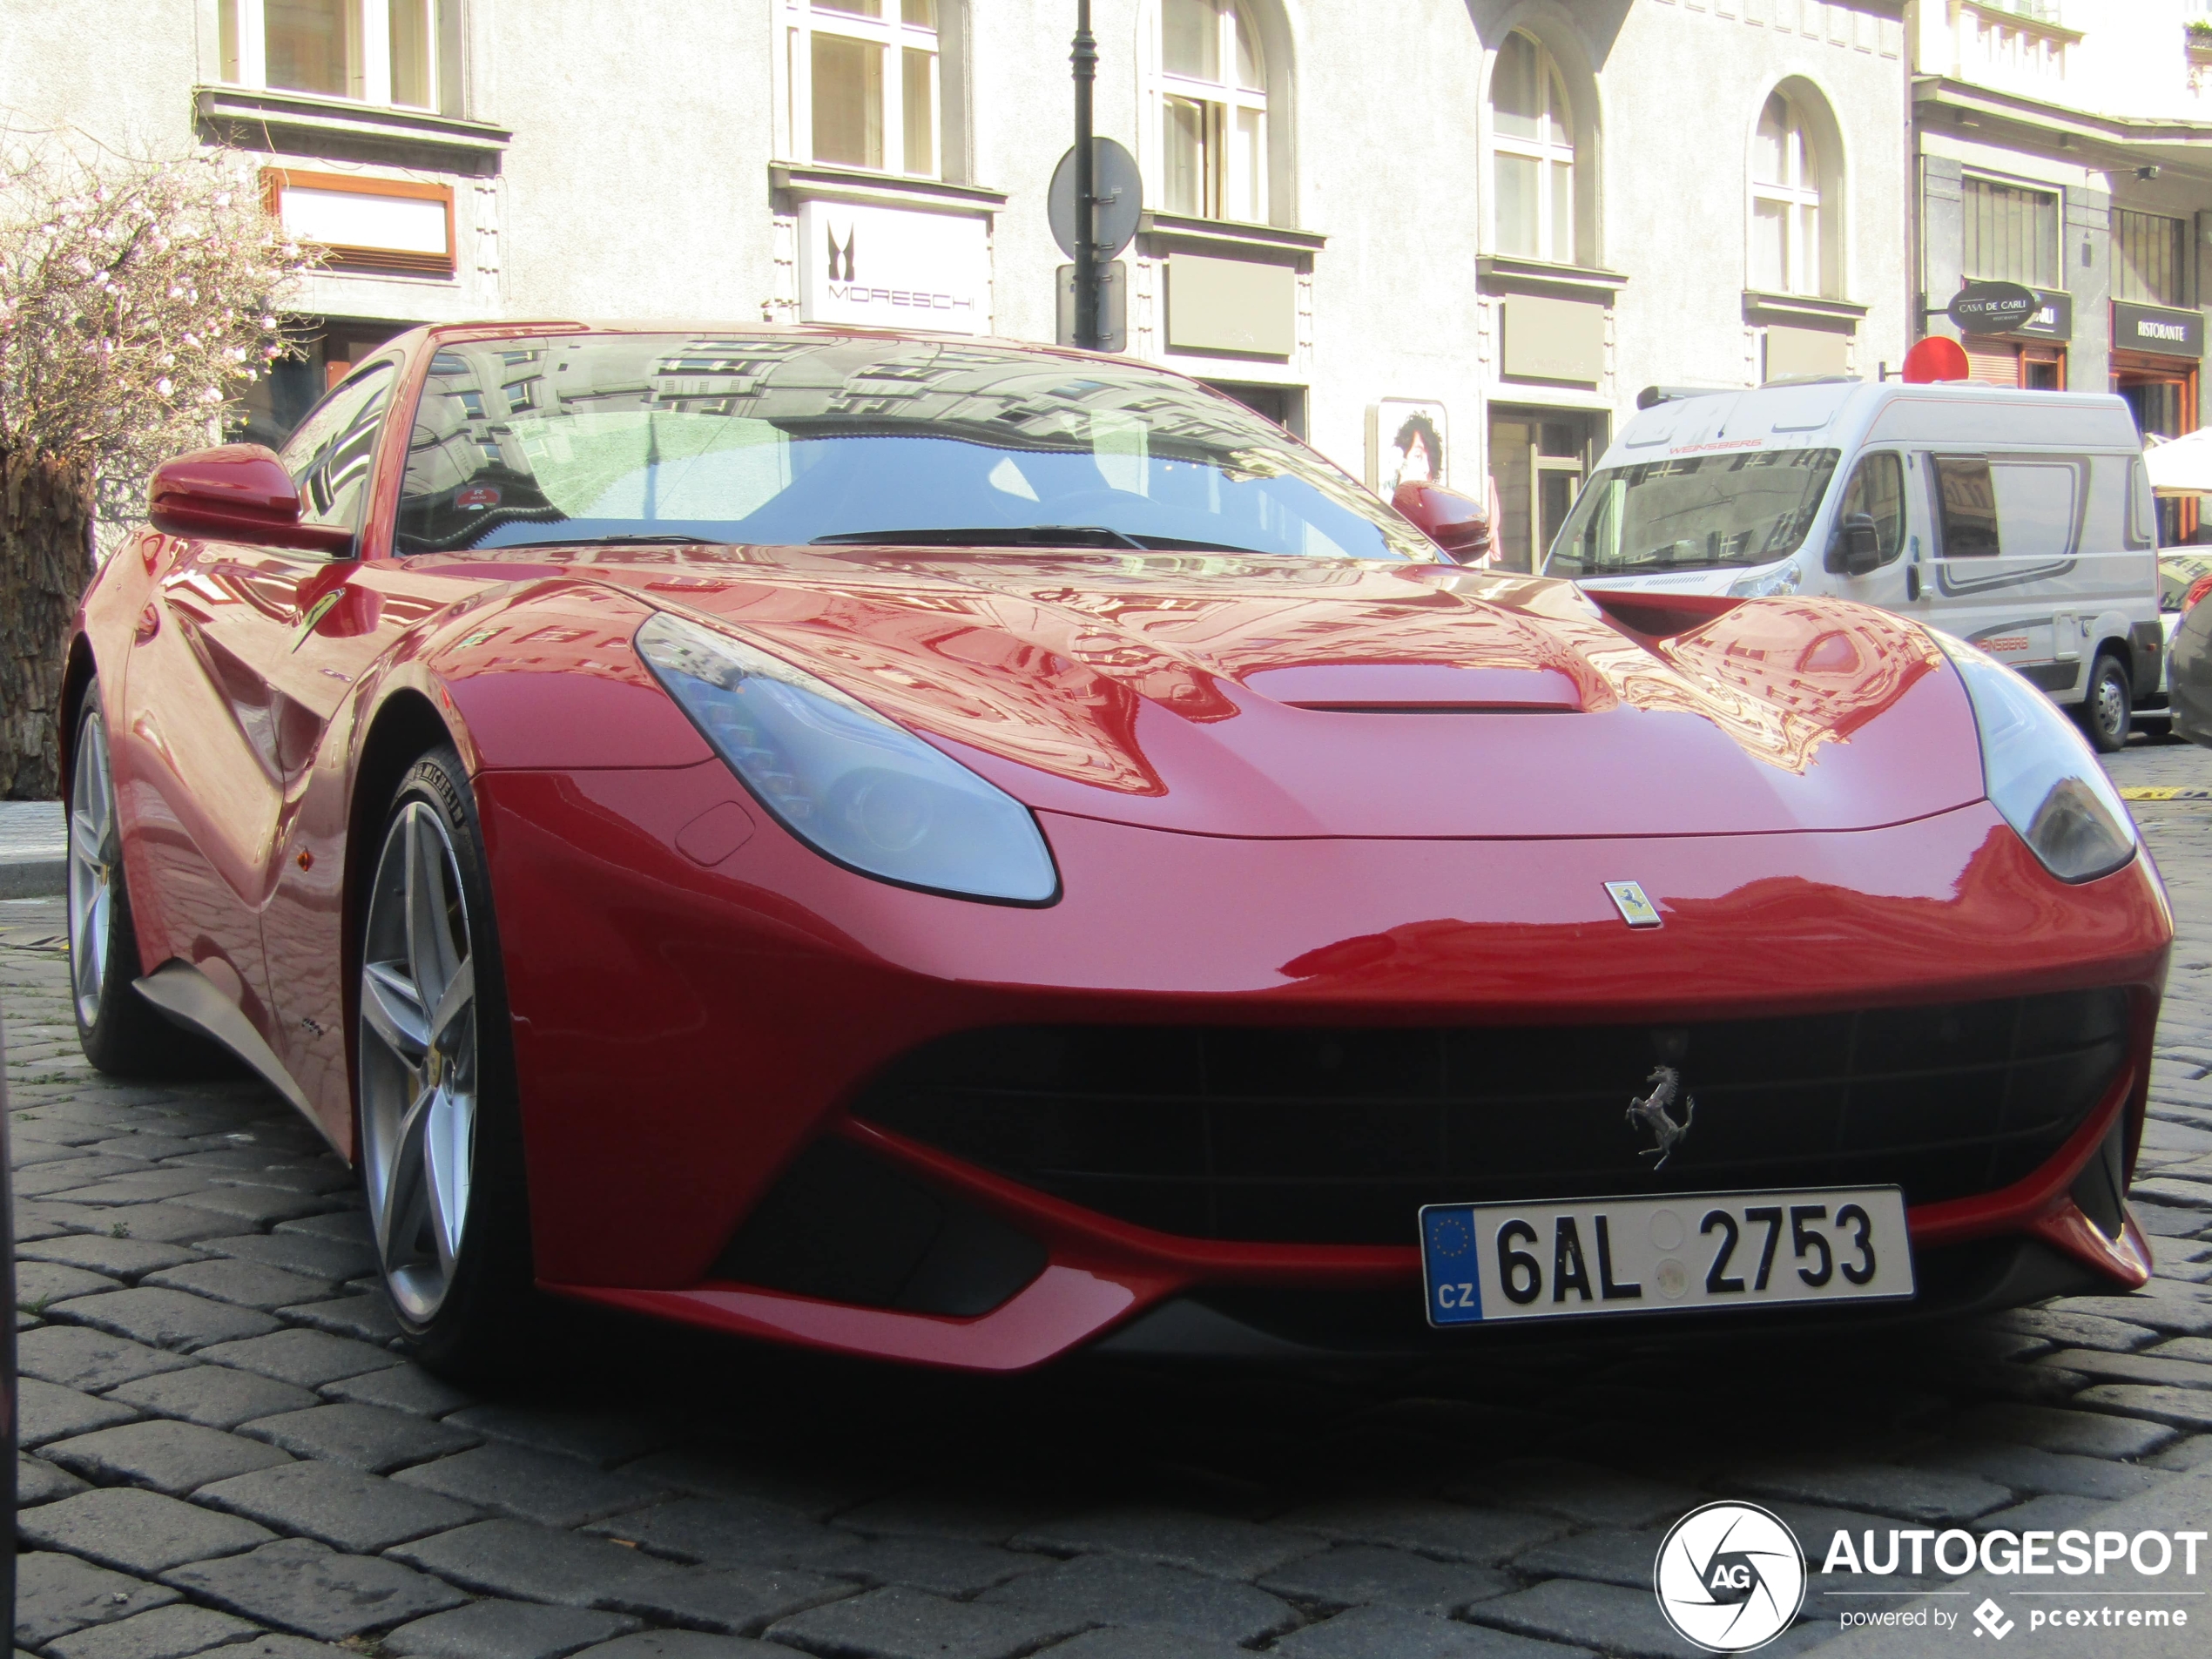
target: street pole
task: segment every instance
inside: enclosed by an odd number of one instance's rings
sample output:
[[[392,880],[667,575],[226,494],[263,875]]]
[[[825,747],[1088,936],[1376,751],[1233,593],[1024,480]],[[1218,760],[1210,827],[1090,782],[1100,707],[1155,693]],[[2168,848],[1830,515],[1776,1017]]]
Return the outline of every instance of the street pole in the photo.
[[[1092,98],[1097,53],[1090,26],[1090,0],[1077,0],[1077,23],[1071,56],[1073,70],[1076,134],[1075,177],[1076,235],[1074,254],[1075,310],[1075,344],[1081,348],[1099,348],[1096,249],[1094,221],[1096,185],[1092,132],[1093,118]]]

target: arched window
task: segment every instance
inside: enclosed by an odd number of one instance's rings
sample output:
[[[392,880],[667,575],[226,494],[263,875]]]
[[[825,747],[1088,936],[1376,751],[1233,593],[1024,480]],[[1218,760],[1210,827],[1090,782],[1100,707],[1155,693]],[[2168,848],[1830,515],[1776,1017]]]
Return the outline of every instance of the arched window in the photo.
[[[940,0],[785,0],[791,78],[792,155],[820,163],[926,178],[940,177],[943,170],[940,82]]]
[[[1804,109],[1795,98],[1778,91],[1768,98],[1757,125],[1753,150],[1750,269],[1750,287],[1768,293],[1819,295],[1827,289],[1822,231],[1822,160]]]
[[[1170,213],[1263,224],[1269,219],[1268,94],[1261,39],[1254,18],[1241,0],[1160,0],[1158,57],[1162,206]]]
[[[1563,78],[1550,52],[1531,36],[1510,33],[1499,51],[1492,84],[1492,122],[1494,183],[1495,249],[1500,253],[1562,264],[1576,262],[1576,235],[1575,123]]]

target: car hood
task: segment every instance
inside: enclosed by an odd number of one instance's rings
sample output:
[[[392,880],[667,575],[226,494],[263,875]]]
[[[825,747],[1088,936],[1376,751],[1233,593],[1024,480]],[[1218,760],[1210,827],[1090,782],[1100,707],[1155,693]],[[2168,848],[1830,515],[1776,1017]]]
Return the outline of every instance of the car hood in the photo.
[[[553,563],[740,636],[835,685],[931,740],[1033,807],[1177,831],[1246,837],[1586,837],[1865,828],[1925,816],[1983,794],[1978,739],[1964,689],[1923,631],[1883,611],[1838,601],[1593,597],[1568,583],[1443,566],[1268,556],[1097,552],[939,553],[883,548],[565,550]]]

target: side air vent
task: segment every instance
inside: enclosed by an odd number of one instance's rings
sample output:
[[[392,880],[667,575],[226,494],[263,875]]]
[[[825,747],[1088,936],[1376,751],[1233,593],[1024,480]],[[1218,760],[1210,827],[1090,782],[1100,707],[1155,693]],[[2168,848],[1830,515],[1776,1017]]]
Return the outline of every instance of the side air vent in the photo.
[[[806,1150],[776,1184],[730,1241],[709,1273],[711,1278],[835,1302],[961,1317],[980,1316],[1003,1304],[1043,1271],[1048,1253],[1036,1240],[958,1199],[934,1190],[842,1139],[825,1138]]]

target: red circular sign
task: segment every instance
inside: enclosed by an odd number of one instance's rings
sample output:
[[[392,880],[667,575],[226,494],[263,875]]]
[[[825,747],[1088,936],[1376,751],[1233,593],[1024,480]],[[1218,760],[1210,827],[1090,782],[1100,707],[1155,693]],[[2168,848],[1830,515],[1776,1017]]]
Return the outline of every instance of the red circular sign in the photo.
[[[1961,345],[1948,337],[1932,335],[1919,341],[1908,350],[1903,361],[1901,377],[1905,382],[1917,384],[1968,380],[1970,372],[1968,360]]]

